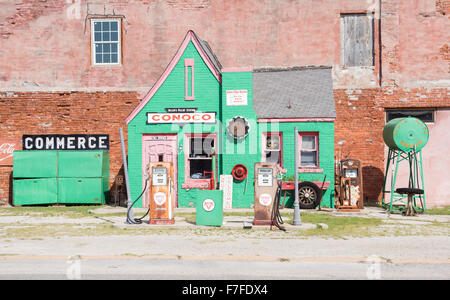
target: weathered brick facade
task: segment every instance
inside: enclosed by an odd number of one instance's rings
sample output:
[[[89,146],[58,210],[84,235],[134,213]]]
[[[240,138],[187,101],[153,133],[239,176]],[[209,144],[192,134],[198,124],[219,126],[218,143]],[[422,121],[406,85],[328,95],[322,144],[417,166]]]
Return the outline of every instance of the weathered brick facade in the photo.
[[[31,93],[21,92],[17,93],[0,93],[0,131],[3,132],[2,137],[21,139],[23,133],[32,134],[93,134],[102,133],[110,135],[110,182],[113,183],[115,177],[121,169],[123,163],[120,140],[119,127],[123,127],[125,139],[127,135],[125,119],[138,103],[139,99],[135,92],[110,92],[106,93],[100,92],[61,92],[45,93],[41,92]],[[9,202],[11,195],[10,180],[12,167],[5,166],[0,168],[0,203]]]
[[[364,182],[364,194],[365,200],[372,201],[380,200],[384,176],[385,162],[384,144],[381,132],[385,122],[385,109],[390,108],[447,108],[450,104],[450,94],[448,89],[444,88],[427,89],[423,88],[377,88],[375,89],[335,89],[334,93],[335,97],[337,115],[335,127],[336,156],[352,158],[356,157],[361,160]]]
[[[450,69],[449,52],[450,0],[347,0],[327,1],[305,0],[295,1],[223,0],[168,0],[116,1],[14,0],[0,1],[0,136],[7,138],[21,138],[22,134],[53,133],[109,133],[111,140],[111,183],[122,165],[118,127],[125,127],[124,120],[163,72],[187,30],[192,29],[209,42],[224,68],[244,67],[328,65],[333,67],[333,79],[337,116],[335,127],[335,145],[337,151],[342,148],[342,155],[362,160],[363,167],[365,200],[379,201],[384,169],[384,144],[380,133],[385,123],[385,108],[450,108]],[[348,13],[374,13],[374,66],[346,68],[340,65],[341,50],[340,15]],[[90,17],[115,16],[122,19],[122,65],[93,67],[90,52]],[[9,200],[11,167],[0,167],[0,203]]]

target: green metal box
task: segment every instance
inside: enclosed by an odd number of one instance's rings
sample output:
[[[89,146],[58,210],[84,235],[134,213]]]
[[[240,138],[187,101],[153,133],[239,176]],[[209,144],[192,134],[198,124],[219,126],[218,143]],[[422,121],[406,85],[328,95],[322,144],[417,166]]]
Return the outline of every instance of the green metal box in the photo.
[[[38,151],[16,150],[13,154],[13,178],[52,178],[56,177],[57,173],[57,158],[58,154],[57,151]]]
[[[88,178],[109,177],[109,151],[58,151],[58,178],[76,178],[81,177]]]
[[[217,226],[222,226],[223,222],[223,190],[199,190],[198,193],[198,198],[196,202],[196,225]]]
[[[13,184],[13,205],[26,205],[49,204],[53,204],[57,203],[57,185],[56,178],[39,178],[35,179],[14,179]]]
[[[58,203],[65,204],[105,204],[105,193],[104,178],[57,178],[58,190]]]

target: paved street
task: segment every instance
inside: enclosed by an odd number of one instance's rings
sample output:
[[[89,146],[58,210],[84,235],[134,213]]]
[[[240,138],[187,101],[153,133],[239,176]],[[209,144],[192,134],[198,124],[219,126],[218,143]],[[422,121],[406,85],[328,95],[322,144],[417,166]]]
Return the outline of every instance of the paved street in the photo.
[[[270,231],[267,227],[245,230],[237,220],[246,221],[249,217],[226,217],[229,228],[200,229],[194,225],[180,219],[176,228],[152,227],[148,224],[125,225],[123,217],[101,215],[76,219],[62,216],[49,217],[0,215],[1,233],[7,233],[9,228],[19,227],[23,236],[19,238],[9,235],[0,236],[0,279],[441,279],[450,279],[450,241],[448,233],[448,216],[422,216],[411,218],[392,216],[388,219],[378,210],[368,209],[358,215],[364,217],[377,216],[387,220],[375,228],[383,233],[360,237],[302,235],[290,228],[287,233],[277,230]],[[102,230],[104,224],[112,224],[115,234],[88,234],[70,235],[75,229],[92,227],[95,231]],[[396,232],[384,233],[389,226],[432,233],[428,235]],[[57,227],[67,231],[54,236],[48,236],[42,231]],[[28,228],[35,229],[46,224],[51,226],[41,228],[41,233],[25,236]],[[304,231],[314,227],[304,222]],[[441,224],[431,231],[431,224]]]

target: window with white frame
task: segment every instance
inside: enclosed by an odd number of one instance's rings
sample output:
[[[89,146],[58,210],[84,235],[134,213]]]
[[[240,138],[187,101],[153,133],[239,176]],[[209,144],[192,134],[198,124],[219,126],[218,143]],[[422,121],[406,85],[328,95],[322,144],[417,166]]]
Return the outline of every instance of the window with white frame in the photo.
[[[299,132],[300,150],[300,168],[319,168],[319,160],[318,137],[318,133],[314,132]]]
[[[121,19],[106,18],[108,19],[91,19],[91,41],[92,65],[121,65]]]

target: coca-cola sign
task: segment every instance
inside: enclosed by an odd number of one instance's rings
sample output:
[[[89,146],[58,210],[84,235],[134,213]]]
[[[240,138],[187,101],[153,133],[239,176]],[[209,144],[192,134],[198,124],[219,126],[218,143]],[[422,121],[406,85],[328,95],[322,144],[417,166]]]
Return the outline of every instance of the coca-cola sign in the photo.
[[[20,145],[21,147],[20,140],[18,139],[4,139],[0,138],[0,166],[8,166],[13,165],[13,154],[14,150],[20,150]]]

